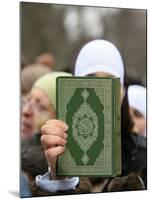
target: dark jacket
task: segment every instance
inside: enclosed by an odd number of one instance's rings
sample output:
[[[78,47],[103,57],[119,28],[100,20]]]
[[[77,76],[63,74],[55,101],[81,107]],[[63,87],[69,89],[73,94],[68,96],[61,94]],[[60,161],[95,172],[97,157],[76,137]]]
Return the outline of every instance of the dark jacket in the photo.
[[[123,142],[122,147],[123,145],[122,152],[122,175],[126,175],[132,172],[139,173],[141,173],[143,179],[146,186],[147,188],[147,151],[146,138],[142,136],[140,136],[135,133],[131,133],[129,138],[125,139]]]
[[[146,189],[147,182],[146,173],[147,175],[146,166],[146,138],[136,135],[138,134],[132,133],[122,144],[122,172],[121,176],[116,177],[112,178],[103,178],[97,177],[93,178],[87,177],[81,177],[79,183],[74,191],[71,190],[63,192],[61,191],[51,193],[43,190],[41,188],[37,187],[35,182],[30,182],[30,186],[32,193],[33,196],[49,196],[54,195],[73,194],[92,193],[95,186],[97,187],[97,192],[125,191],[138,190],[142,190]]]

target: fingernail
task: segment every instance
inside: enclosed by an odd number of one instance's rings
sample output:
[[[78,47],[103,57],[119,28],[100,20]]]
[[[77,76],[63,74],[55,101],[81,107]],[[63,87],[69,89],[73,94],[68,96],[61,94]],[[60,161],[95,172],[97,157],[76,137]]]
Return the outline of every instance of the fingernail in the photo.
[[[64,142],[64,145],[68,144],[67,143],[66,139]]]
[[[64,137],[67,138],[68,136],[68,134],[64,133]]]
[[[67,126],[69,125],[64,124],[63,127],[64,130],[67,131],[69,127]]]

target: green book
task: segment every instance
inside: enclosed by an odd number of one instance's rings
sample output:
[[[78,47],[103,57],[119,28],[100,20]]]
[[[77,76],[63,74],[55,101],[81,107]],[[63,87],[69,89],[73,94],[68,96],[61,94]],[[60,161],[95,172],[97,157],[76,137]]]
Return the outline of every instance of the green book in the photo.
[[[66,149],[62,155],[58,156],[57,165],[57,176],[91,176],[112,177],[121,174],[121,141],[120,118],[120,112],[121,108],[120,101],[120,82],[119,78],[104,78],[87,76],[89,77],[58,77],[57,80],[57,119],[62,120],[68,124],[69,128],[67,132],[68,135]]]

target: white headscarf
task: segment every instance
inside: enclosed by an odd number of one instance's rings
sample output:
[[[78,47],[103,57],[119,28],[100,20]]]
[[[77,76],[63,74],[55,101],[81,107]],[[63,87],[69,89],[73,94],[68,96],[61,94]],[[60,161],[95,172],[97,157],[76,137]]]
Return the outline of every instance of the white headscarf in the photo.
[[[142,86],[138,85],[132,85],[128,87],[128,98],[130,107],[134,108],[135,109],[141,113],[144,117],[146,120],[146,88]]]
[[[77,58],[75,66],[75,76],[84,76],[95,73],[100,72],[106,72],[111,74],[117,77],[119,77],[122,85],[124,84],[124,67],[122,59],[120,54],[118,50],[111,42],[104,40],[95,40],[86,44],[81,50]]]

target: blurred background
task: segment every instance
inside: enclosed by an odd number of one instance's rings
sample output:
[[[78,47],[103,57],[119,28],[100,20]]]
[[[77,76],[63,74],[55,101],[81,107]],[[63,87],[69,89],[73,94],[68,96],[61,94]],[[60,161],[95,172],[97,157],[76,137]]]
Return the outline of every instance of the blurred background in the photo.
[[[123,57],[129,81],[142,84],[146,87],[146,71],[147,67],[146,58],[146,26],[147,14],[146,10],[129,9],[109,8],[98,7],[76,6],[54,4],[38,3],[20,2],[20,34],[21,68],[24,68],[25,66],[36,62],[40,55],[44,55],[46,61],[46,57],[49,57],[48,61],[50,65],[52,65],[54,70],[73,72],[75,60],[80,49],[86,42],[95,39],[107,39],[114,43],[119,49]]]

